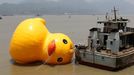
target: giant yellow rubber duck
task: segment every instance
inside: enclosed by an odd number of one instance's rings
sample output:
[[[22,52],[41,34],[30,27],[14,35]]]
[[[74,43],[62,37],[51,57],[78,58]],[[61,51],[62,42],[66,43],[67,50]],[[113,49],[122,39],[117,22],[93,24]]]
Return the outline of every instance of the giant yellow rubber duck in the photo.
[[[12,37],[10,44],[10,54],[13,60],[18,63],[21,64],[25,64],[30,63],[36,61],[42,61],[48,64],[65,64],[71,62],[71,60],[73,56],[74,51],[73,48],[73,43],[68,36],[65,35],[61,33],[50,33],[46,27],[46,21],[44,19],[40,18],[29,18],[31,19],[27,19],[20,23],[16,29]]]

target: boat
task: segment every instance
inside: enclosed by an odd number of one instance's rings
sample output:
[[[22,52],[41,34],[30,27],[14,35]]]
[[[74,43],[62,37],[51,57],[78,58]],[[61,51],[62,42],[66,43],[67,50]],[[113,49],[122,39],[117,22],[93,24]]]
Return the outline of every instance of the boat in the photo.
[[[79,64],[82,64],[91,66],[107,70],[115,71],[123,69],[134,64],[134,28],[126,26],[129,21],[129,19],[125,19],[122,17],[118,18],[116,13],[117,11],[114,6],[114,17],[113,19],[109,18],[106,14],[106,20],[100,21],[102,20],[98,20],[97,23],[99,25],[103,25],[103,27],[101,28],[94,27],[94,28],[89,29],[89,35],[87,40],[88,42],[87,46],[86,44],[79,44],[75,45],[76,49],[75,50],[75,62]]]

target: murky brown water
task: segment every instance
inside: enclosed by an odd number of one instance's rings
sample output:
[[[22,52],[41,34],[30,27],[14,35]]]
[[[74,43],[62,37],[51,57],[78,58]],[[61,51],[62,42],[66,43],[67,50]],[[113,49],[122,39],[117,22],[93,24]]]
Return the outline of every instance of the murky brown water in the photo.
[[[2,20],[0,20],[0,75],[37,75],[37,74],[40,75],[134,75],[134,66],[129,67],[117,72],[110,72],[112,71],[103,70],[87,66],[81,65],[76,65],[73,63],[72,63],[65,65],[55,65],[57,66],[41,65],[42,64],[34,65],[24,66],[12,64],[10,56],[8,51],[10,39],[12,35],[12,34],[16,27],[18,23],[26,18],[33,17],[31,16],[6,16],[5,18],[4,16]],[[74,15],[70,18],[66,15],[67,16],[59,15],[60,16],[54,15],[47,15],[42,17],[47,20],[47,26],[49,30],[49,31],[54,32],[61,32],[67,34],[73,40],[75,44],[81,43],[85,43],[86,44],[88,33],[88,29],[92,27],[101,27],[95,22],[97,21],[97,17],[103,17],[101,16],[81,15]],[[131,20],[129,24],[129,26],[130,26],[134,27],[134,16],[124,16]]]

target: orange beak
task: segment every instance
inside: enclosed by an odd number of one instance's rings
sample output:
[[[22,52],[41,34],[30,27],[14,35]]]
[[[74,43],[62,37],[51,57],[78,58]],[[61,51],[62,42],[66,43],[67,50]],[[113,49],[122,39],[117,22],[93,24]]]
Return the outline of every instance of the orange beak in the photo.
[[[53,41],[49,43],[48,48],[48,55],[51,56],[55,50],[56,48],[55,40],[53,40]]]

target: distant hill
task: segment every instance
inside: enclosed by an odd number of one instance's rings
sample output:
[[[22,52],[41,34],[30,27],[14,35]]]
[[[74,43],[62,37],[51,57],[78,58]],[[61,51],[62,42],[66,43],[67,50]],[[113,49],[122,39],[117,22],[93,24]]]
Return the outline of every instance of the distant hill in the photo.
[[[25,1],[21,3],[16,4],[6,3],[0,4],[0,15],[27,15],[31,14],[38,15],[45,15],[43,14],[56,15],[68,14],[84,15],[85,15],[106,14],[104,13],[110,10],[115,6],[116,6],[118,10],[119,9],[122,14],[133,14],[134,12],[134,8],[133,10],[134,5],[126,2],[125,1],[117,0],[105,0],[105,2],[101,2],[101,0],[97,2],[87,2],[83,0],[63,0],[56,2],[58,1],[38,0],[28,0],[30,1]]]

